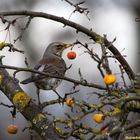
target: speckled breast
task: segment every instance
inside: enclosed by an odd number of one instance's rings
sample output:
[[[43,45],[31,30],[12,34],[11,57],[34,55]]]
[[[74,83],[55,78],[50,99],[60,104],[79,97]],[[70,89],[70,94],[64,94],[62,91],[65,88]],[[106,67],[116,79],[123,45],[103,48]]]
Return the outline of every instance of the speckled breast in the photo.
[[[51,78],[46,78],[48,79],[37,80],[39,81],[35,82],[36,87],[43,90],[55,90],[60,84],[62,80],[61,79]]]

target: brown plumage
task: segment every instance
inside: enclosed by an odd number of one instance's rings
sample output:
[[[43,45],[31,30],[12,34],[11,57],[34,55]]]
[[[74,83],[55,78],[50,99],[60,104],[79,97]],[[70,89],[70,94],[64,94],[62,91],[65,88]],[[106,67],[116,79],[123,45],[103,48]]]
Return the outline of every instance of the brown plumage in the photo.
[[[56,76],[61,76],[62,78],[65,74],[66,70],[66,66],[65,62],[62,57],[62,52],[67,48],[71,46],[71,45],[66,44],[59,42],[55,42],[53,43],[52,43],[46,48],[45,53],[44,53],[42,58],[37,64],[34,68],[36,70],[44,72],[48,74]],[[31,77],[22,81],[21,83],[23,84],[27,84],[33,82],[34,82],[36,86],[38,89],[49,90],[55,90],[60,84],[62,80],[60,79],[48,77],[37,73],[32,73]]]
[[[70,46],[69,44],[69,46],[63,43],[59,42],[54,42],[49,45],[45,51],[43,57],[34,68],[36,70],[41,71],[47,73],[51,75],[62,76],[64,76],[66,71],[66,65],[62,57],[62,54],[63,50]],[[21,82],[23,84],[27,84],[33,82],[35,82],[35,84],[37,87],[37,88],[46,90],[55,89],[60,84],[61,80],[59,79],[47,77],[46,76],[35,73],[33,73],[29,78]]]

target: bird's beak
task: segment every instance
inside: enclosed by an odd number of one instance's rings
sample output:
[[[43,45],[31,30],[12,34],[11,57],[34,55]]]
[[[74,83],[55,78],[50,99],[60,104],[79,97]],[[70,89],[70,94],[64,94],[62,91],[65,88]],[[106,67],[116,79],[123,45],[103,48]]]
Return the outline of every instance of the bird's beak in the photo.
[[[65,44],[64,47],[65,49],[69,48],[73,46],[72,44]]]

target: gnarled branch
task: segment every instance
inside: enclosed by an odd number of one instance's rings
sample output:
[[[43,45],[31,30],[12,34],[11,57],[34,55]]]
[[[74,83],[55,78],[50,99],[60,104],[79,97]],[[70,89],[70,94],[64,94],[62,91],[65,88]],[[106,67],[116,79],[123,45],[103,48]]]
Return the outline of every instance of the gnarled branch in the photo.
[[[98,39],[102,40],[102,41],[108,49],[112,52],[114,56],[116,56],[114,55],[120,56],[116,58],[122,66],[126,72],[130,79],[134,80],[135,79],[135,75],[133,71],[127,62],[115,46],[109,41],[105,38],[101,36],[89,29],[88,29],[81,25],[74,22],[68,20],[62,17],[60,17],[53,15],[41,12],[25,11],[9,11],[7,12],[0,12],[0,16],[2,17],[9,16],[16,16],[23,15],[33,17],[37,17],[49,19],[55,21],[62,23],[67,26],[69,26],[75,29],[79,32],[81,32],[87,35],[92,38],[95,42],[98,42]]]

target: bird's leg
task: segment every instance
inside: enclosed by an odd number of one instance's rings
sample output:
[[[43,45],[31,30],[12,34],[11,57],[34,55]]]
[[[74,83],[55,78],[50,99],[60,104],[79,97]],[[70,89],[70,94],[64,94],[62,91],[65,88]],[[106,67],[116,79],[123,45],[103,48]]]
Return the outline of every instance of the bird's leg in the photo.
[[[59,98],[59,99],[63,99],[56,90],[53,89],[53,90],[57,95]]]
[[[41,89],[37,88],[36,92],[37,94],[38,102],[39,106],[41,104],[40,99],[39,93],[40,95],[40,90]]]

